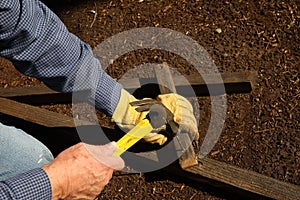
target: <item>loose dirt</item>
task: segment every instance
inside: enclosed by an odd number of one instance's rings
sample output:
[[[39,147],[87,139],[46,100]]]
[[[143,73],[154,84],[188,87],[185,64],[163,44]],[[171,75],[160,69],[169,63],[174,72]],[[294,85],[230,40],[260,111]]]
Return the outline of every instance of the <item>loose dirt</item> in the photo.
[[[161,27],[171,29],[189,36],[205,48],[212,57],[220,72],[257,71],[259,76],[258,86],[249,94],[235,94],[227,95],[228,107],[225,126],[218,142],[208,157],[249,170],[263,174],[285,182],[300,185],[300,74],[300,35],[299,25],[300,16],[300,1],[284,0],[259,1],[253,0],[246,1],[238,0],[211,1],[143,0],[94,1],[88,0],[54,0],[46,2],[58,15],[70,31],[89,44],[94,47],[106,39],[120,32],[141,27]],[[205,189],[205,185],[191,183],[157,172],[148,174],[116,174],[103,192],[99,195],[99,199],[221,199],[225,198],[222,193]],[[173,54],[162,51],[149,49],[131,52],[117,59],[106,71],[115,78],[120,78],[128,70],[134,67],[147,62],[161,63],[166,62],[169,66],[177,69],[184,74],[188,74],[193,70],[191,65],[185,60]],[[0,87],[23,87],[42,84],[38,81],[22,75],[13,68],[9,62],[0,59]],[[197,102],[200,107],[200,121],[199,129],[203,139],[209,123],[210,102],[209,97],[199,97]],[[51,105],[44,108],[70,115],[70,105]],[[108,117],[102,115],[101,122],[110,125]]]

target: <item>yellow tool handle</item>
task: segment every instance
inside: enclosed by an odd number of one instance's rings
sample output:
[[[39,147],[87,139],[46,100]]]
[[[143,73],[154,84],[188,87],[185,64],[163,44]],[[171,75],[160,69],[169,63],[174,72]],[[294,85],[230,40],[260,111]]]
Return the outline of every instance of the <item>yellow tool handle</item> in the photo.
[[[153,130],[153,128],[150,122],[146,117],[145,119],[141,120],[138,124],[125,135],[119,140],[117,141],[117,145],[118,147],[114,153],[113,152],[113,156],[119,156],[127,150],[137,142]]]

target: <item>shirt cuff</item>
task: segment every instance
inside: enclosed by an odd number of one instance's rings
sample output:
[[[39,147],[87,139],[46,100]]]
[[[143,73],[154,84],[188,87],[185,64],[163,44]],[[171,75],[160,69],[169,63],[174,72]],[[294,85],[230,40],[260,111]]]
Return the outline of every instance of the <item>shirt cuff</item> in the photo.
[[[40,168],[36,168],[8,179],[4,181],[10,189],[12,193],[11,195],[16,199],[47,199],[51,199],[52,197],[51,184],[49,179],[48,176],[45,171]]]

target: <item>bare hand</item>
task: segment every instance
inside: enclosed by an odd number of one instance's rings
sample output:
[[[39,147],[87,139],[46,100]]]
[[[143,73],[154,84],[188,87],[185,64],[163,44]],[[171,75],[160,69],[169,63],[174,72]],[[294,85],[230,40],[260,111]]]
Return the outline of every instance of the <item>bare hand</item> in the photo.
[[[61,153],[50,163],[42,167],[48,175],[51,183],[52,191],[52,199],[94,199],[103,189],[108,183],[112,176],[113,171],[122,169],[124,166],[124,162],[120,157],[112,155],[116,148],[116,143],[110,143],[103,146],[97,146],[80,143],[67,149]]]

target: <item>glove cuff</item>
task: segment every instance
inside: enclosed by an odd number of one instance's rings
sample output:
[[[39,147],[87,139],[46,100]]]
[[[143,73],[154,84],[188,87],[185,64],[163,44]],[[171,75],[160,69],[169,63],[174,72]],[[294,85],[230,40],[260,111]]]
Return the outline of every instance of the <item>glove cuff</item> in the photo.
[[[133,96],[126,91],[127,90],[122,89],[121,91],[120,98],[114,112],[113,113],[112,117],[112,121],[117,123],[121,123],[123,119],[126,114],[126,112],[128,112],[130,100]]]
[[[114,122],[121,128],[126,132],[134,127],[137,123],[137,122],[146,117],[147,112],[139,112],[135,110],[135,107],[130,105],[130,102],[137,101],[137,99],[132,95],[125,90],[123,89],[122,88],[120,98],[116,108],[112,116],[112,122]]]

